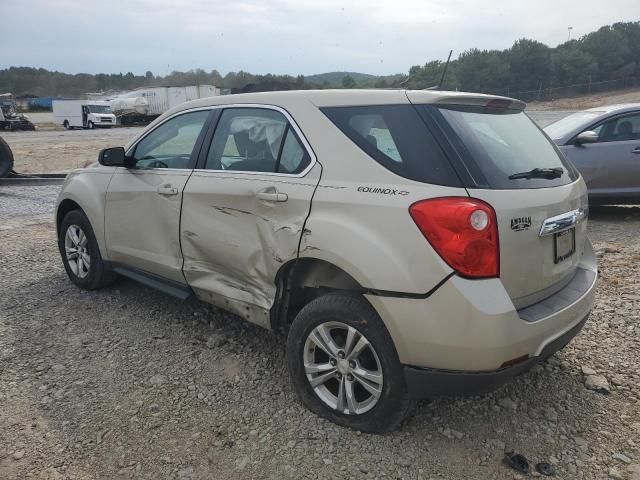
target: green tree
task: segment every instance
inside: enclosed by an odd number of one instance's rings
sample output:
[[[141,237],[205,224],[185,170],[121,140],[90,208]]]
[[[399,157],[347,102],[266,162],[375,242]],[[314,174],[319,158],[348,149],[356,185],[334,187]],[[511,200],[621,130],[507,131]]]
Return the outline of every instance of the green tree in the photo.
[[[350,89],[356,88],[358,86],[357,85],[354,79],[349,75],[345,75],[342,80],[342,84],[343,88]]]
[[[383,88],[388,88],[388,83],[386,79],[385,78],[381,78],[377,80],[374,85],[375,88],[380,88],[385,89]]]
[[[502,52],[494,50],[484,50],[472,49],[461,54],[458,59],[456,66],[457,77],[460,83],[460,88],[464,90],[478,91],[488,93],[506,93],[511,81],[511,71],[507,55]]]
[[[582,48],[596,59],[598,66],[596,75],[598,79],[605,80],[619,76],[618,70],[622,68],[631,61],[631,54],[632,50],[624,33],[624,29],[605,26],[596,31],[587,35],[581,40]]]
[[[537,41],[525,39],[521,39],[516,42],[510,50],[508,55],[512,77],[511,81],[512,87],[522,91],[533,90],[549,83],[551,70],[551,55],[550,48],[543,44]]]
[[[568,85],[587,82],[590,76],[596,73],[597,69],[597,63],[594,57],[589,53],[583,50],[577,40],[573,40],[560,45],[554,49],[551,56],[551,67],[553,74],[553,85]]]

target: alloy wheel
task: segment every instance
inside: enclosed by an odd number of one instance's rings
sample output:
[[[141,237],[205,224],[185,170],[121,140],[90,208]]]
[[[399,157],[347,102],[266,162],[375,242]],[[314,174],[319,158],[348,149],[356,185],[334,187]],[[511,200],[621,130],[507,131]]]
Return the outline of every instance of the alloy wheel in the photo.
[[[366,413],[376,405],[382,394],[383,386],[383,375],[382,368],[378,355],[369,340],[356,329],[344,323],[334,321],[322,323],[313,328],[305,340],[303,359],[306,377],[315,393],[326,405],[342,414],[355,415]]]
[[[80,227],[76,225],[70,225],[67,229],[65,236],[65,252],[68,264],[73,273],[79,278],[84,278],[89,274],[91,259],[88,250],[88,239],[86,235]]]

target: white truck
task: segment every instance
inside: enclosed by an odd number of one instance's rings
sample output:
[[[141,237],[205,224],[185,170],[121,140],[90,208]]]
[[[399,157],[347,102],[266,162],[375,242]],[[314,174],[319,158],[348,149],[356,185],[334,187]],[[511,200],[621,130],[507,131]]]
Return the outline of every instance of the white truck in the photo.
[[[80,128],[92,129],[98,127],[104,127],[109,128],[116,125],[116,117],[112,112],[109,103],[102,101],[74,100],[53,100],[53,111],[55,122],[63,125],[65,129]]]

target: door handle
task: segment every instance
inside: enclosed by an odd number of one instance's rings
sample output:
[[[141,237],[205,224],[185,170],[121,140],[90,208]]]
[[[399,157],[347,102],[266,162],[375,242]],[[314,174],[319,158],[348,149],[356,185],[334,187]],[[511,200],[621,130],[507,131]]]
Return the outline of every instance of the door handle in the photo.
[[[163,195],[177,195],[178,193],[178,189],[174,187],[173,187],[169,184],[165,184],[158,187],[157,188],[157,193]]]
[[[288,199],[288,195],[285,193],[278,192],[275,187],[268,187],[263,190],[256,192],[255,196],[259,199],[264,201],[273,202],[286,202]]]

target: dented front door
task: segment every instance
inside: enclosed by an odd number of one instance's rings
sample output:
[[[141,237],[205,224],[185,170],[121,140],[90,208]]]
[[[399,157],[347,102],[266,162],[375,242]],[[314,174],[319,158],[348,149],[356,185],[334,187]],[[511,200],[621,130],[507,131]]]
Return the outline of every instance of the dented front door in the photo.
[[[275,276],[284,263],[297,257],[299,243],[304,223],[309,212],[312,196],[320,177],[321,167],[316,163],[303,177],[283,175],[195,170],[184,191],[181,226],[181,241],[184,260],[183,272],[190,286],[203,298],[242,315],[249,320],[260,324],[265,321],[254,317],[253,307],[266,311],[272,306],[276,291]],[[243,312],[238,306],[243,304],[248,304]]]

